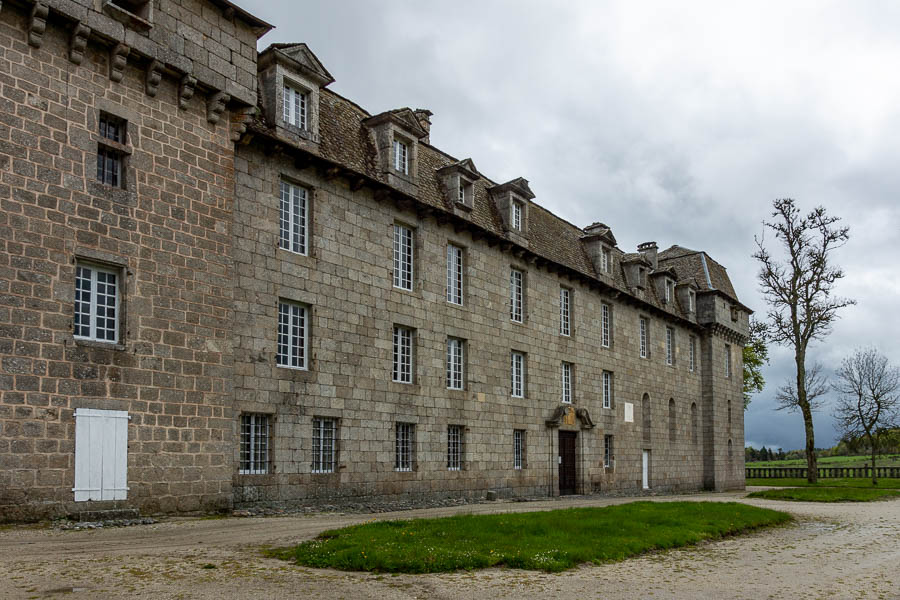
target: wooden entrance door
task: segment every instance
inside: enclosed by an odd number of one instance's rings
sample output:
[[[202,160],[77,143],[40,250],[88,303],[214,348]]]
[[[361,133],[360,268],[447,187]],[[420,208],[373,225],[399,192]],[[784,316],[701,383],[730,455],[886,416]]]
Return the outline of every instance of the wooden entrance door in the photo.
[[[577,433],[568,431],[559,431],[559,490],[561,495],[576,494],[576,439]]]

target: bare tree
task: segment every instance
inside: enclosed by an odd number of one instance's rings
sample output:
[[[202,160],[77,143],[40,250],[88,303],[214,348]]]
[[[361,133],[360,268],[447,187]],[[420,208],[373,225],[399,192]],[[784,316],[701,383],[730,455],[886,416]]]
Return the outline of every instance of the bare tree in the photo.
[[[834,416],[837,428],[846,439],[866,437],[871,449],[873,485],[877,485],[876,468],[876,458],[879,439],[882,432],[900,424],[900,369],[889,364],[888,359],[875,348],[858,349],[850,356],[843,360],[841,366],[836,372],[837,378],[834,388],[840,395],[835,409]]]
[[[819,410],[825,401],[823,397],[829,390],[828,381],[821,364],[816,362],[805,370],[805,379],[806,401],[811,412]],[[776,393],[776,410],[785,410],[789,412],[800,412],[802,408],[799,403],[796,382],[789,379],[785,384],[779,387]]]
[[[817,466],[812,409],[807,388],[806,359],[808,345],[813,340],[821,340],[830,332],[838,310],[856,302],[831,295],[835,282],[844,276],[843,271],[831,263],[831,253],[844,244],[849,236],[849,228],[837,226],[838,217],[828,216],[824,207],[818,207],[803,217],[793,199],[777,199],[773,204],[772,222],[764,222],[765,227],[773,231],[784,256],[784,261],[772,255],[764,244],[764,236],[755,238],[758,250],[754,255],[761,265],[758,277],[762,294],[768,305],[767,317],[769,328],[769,338],[777,344],[793,348],[796,371],[795,384],[796,406],[803,417],[806,436],[807,478],[810,483],[817,482]]]

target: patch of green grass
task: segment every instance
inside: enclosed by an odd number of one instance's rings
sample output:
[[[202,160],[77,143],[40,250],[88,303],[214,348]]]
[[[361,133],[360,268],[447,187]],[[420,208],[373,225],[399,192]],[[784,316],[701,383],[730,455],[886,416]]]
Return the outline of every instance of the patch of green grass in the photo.
[[[376,521],[342,529],[323,532],[317,539],[290,548],[266,550],[267,555],[293,561],[304,566],[359,571],[419,573],[477,569],[498,566],[558,572],[586,562],[599,563],[621,560],[641,553],[684,546],[761,527],[785,523],[793,519],[789,514],[737,503],[701,502],[636,502],[617,506],[578,508],[541,512],[483,515],[461,515],[447,518],[398,521]]]
[[[820,457],[816,460],[819,467],[860,467],[871,464],[871,456],[856,455],[858,456],[842,456]],[[807,463],[805,458],[800,459],[747,462],[746,467],[806,467]],[[878,455],[876,459],[876,465],[880,467],[896,467],[900,466],[900,455],[896,454],[887,454],[885,455]]]
[[[810,484],[805,478],[760,478],[752,479],[748,478],[745,485],[756,486],[787,487],[819,487],[862,488],[889,489],[900,489],[900,479],[878,479],[878,486],[873,486],[871,479],[859,478],[820,478],[817,484]]]
[[[900,497],[900,491],[889,489],[871,489],[848,487],[802,487],[798,488],[787,488],[754,492],[749,494],[748,498],[761,498],[773,500],[781,500],[819,502],[868,502],[893,497]]]

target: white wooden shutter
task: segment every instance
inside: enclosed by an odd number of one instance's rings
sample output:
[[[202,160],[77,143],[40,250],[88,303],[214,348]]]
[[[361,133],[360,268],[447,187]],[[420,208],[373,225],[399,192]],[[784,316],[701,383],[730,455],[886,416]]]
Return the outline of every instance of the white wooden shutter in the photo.
[[[101,500],[121,500],[127,497],[127,450],[129,414],[125,411],[78,408],[75,413],[76,424],[75,457],[75,485],[73,489],[76,501]]]

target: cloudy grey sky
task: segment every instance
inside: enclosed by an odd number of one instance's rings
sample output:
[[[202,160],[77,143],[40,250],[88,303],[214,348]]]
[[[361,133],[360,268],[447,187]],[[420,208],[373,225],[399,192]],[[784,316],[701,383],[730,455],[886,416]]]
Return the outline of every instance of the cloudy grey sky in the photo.
[[[811,351],[830,370],[857,345],[875,344],[895,363],[900,363],[900,319],[900,271],[896,257],[900,233],[900,2],[815,2],[681,2],[481,0],[438,3],[419,0],[237,0],[241,6],[278,27],[259,42],[306,42],[337,80],[331,87],[373,113],[404,106],[428,108],[434,112],[431,142],[458,158],[472,157],[481,172],[499,182],[522,176],[529,180],[539,203],[579,226],[602,220],[612,227],[622,249],[630,251],[643,240],[704,250],[726,266],[742,301],[762,314],[766,310],[757,291],[754,240],[776,197],[794,197],[805,211],[820,203],[851,227],[851,241],[834,256],[847,273],[838,291],[859,301],[845,312],[830,338]],[[773,347],[767,387],[746,412],[747,443],[789,449],[803,446],[802,417],[772,412],[774,389],[790,375],[792,354]],[[817,446],[830,446],[836,440],[828,408],[816,418]]]

